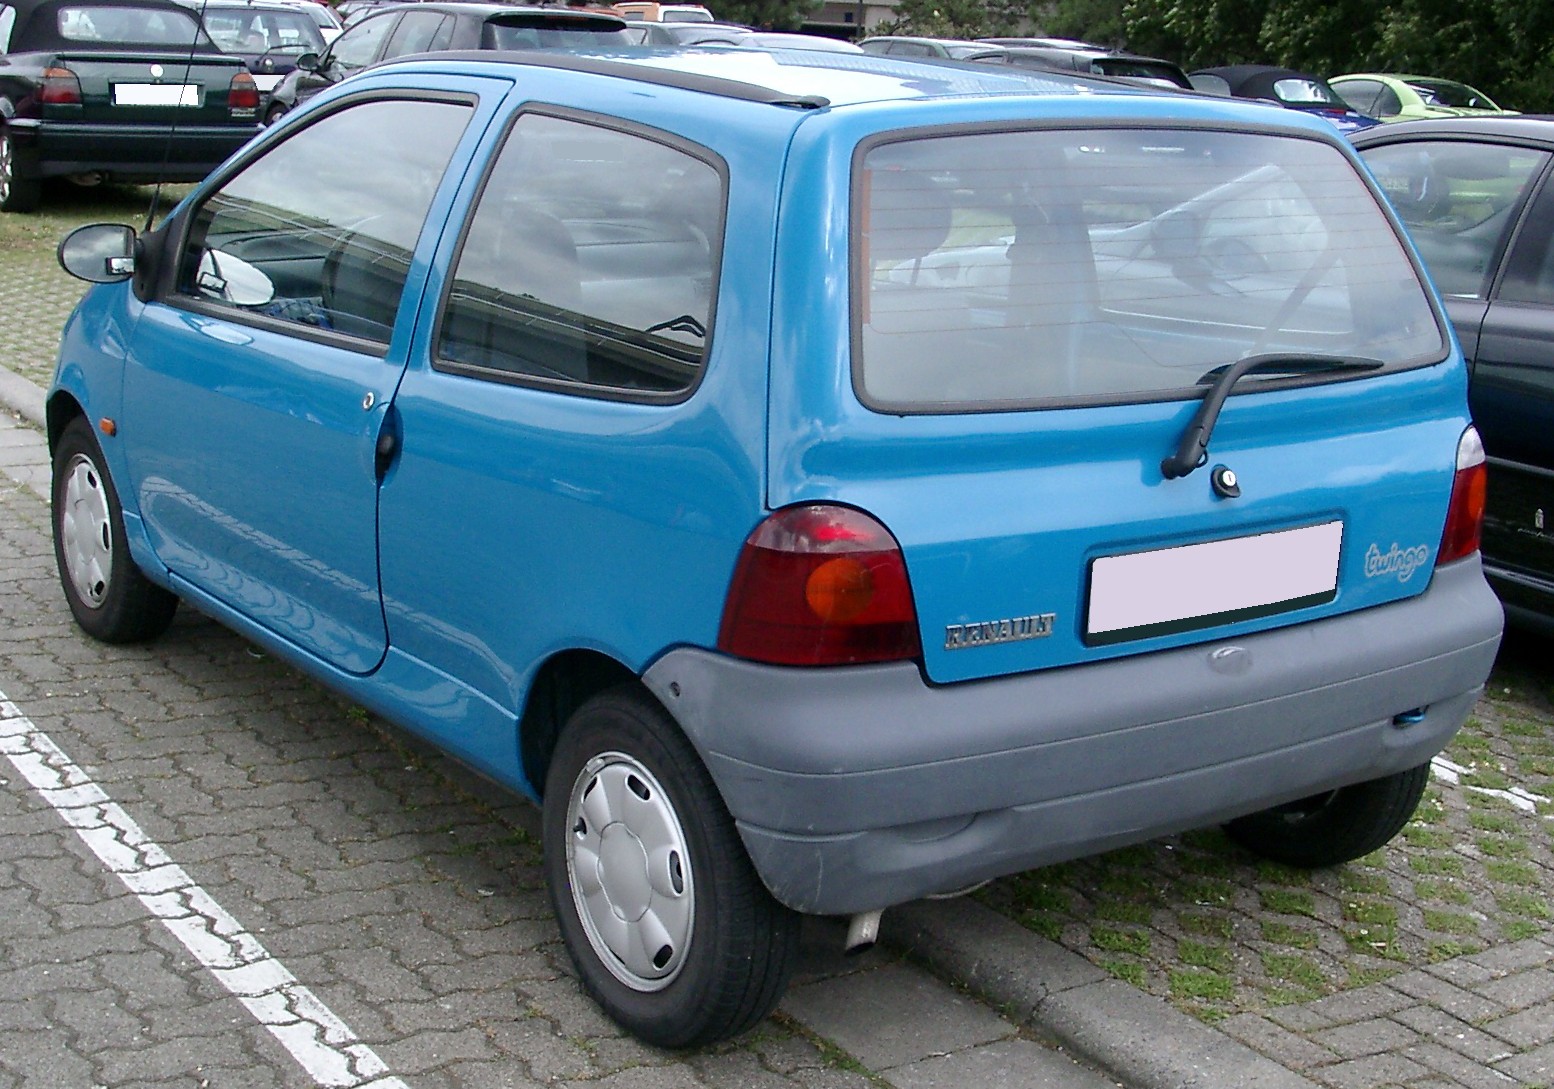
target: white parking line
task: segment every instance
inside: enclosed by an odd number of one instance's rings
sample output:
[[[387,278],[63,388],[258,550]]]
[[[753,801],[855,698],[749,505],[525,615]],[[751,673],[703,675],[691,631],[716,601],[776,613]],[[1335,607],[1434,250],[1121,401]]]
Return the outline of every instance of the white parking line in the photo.
[[[213,976],[269,1030],[319,1086],[334,1089],[409,1089],[354,1033],[199,886],[78,766],[0,692],[0,749],[40,796],[70,825],[104,865],[119,878]]]
[[[1431,762],[1432,771],[1435,778],[1464,790],[1506,801],[1526,814],[1536,816],[1540,811],[1539,806],[1546,807],[1554,804],[1554,800],[1528,791],[1520,787],[1513,787],[1509,789],[1490,788],[1461,783],[1462,777],[1472,773],[1472,769],[1457,764],[1439,754]],[[1544,819],[1554,819],[1554,815],[1545,815]]]

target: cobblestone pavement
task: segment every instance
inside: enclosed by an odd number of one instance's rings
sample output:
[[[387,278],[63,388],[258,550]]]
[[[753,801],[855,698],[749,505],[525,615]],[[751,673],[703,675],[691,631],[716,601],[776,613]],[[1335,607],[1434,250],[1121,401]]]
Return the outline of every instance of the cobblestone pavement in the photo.
[[[928,1087],[958,1083],[1099,1089],[1118,1084],[1071,1060],[1022,1026],[891,953],[843,960],[841,928],[820,920],[806,930],[803,971],[779,1013],[741,1041],[685,1056],[659,1052],[626,1037],[583,996],[570,976],[541,884],[534,811],[334,696],[190,609],[151,647],[115,648],[91,642],[74,629],[54,577],[41,434],[0,416],[0,755],[0,1088],[344,1086],[443,1087],[598,1085],[614,1089]]]

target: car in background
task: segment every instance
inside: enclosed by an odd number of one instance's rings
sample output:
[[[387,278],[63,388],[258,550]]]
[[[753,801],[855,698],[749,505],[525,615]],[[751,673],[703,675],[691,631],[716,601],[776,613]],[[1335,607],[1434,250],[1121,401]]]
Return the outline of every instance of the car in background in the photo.
[[[900,58],[923,58],[965,61],[984,61],[995,60],[1002,56],[1003,47],[974,41],[910,36],[871,36],[857,42],[863,52]]]
[[[853,42],[822,35],[765,31],[756,31],[740,39],[738,44],[752,48],[773,49],[795,49],[830,52],[857,53],[864,51]]]
[[[1395,207],[1444,300],[1470,368],[1469,403],[1489,459],[1488,490],[1483,535],[1484,568],[1512,619],[1554,631],[1554,188],[1548,167],[1554,162],[1554,121],[1514,116],[1436,119],[1388,124],[1355,136],[1353,142]]]
[[[1377,119],[1356,111],[1320,77],[1286,68],[1264,65],[1234,65],[1196,70],[1188,75],[1194,89],[1211,94],[1264,101],[1319,115],[1346,134],[1352,133],[1380,123]]]
[[[745,45],[752,32],[749,28],[734,25],[702,21],[688,22],[672,22],[641,20],[628,20],[624,36],[628,43],[658,48],[669,48],[704,45]]]
[[[322,53],[327,44],[312,16],[298,6],[271,0],[198,0],[198,8],[207,31],[222,51],[242,58],[263,95],[262,107],[285,74],[295,69],[298,57],[308,53]],[[308,0],[313,8],[323,7]]]
[[[1483,116],[1515,113],[1499,106],[1483,92],[1460,82],[1423,76],[1357,73],[1330,78],[1329,84],[1353,109],[1385,122],[1442,117]]]
[[[1191,90],[1192,86],[1185,72],[1172,61],[1110,50],[1074,49],[1045,46],[1005,46],[1005,62],[1013,66],[1055,71],[1101,75],[1142,85]]]
[[[259,123],[260,91],[242,59],[222,53],[191,10],[170,0],[0,0],[0,212],[28,212],[37,207],[46,180],[66,176],[85,183],[107,182],[197,181],[253,136]]]
[[[643,0],[630,0],[613,5],[613,10],[629,20],[635,21],[670,22],[715,22],[714,16],[707,7],[696,4],[665,4]]]
[[[374,10],[349,27],[321,54],[305,54],[275,88],[263,118],[268,126],[315,94],[365,68],[399,56],[424,52],[478,49],[498,50],[600,48],[632,44],[626,23],[621,17],[560,7],[537,7],[431,0]]]
[[[143,238],[121,223],[86,226],[60,244],[61,265],[94,284],[66,324],[47,400],[55,554],[63,599],[81,630],[102,642],[147,641],[169,628],[181,601],[538,804],[542,871],[576,984],[623,1027],[656,1047],[697,1047],[750,1028],[779,1003],[800,954],[801,916],[846,916],[849,947],[872,945],[885,909],[1020,871],[1209,825],[1284,866],[1327,867],[1367,855],[1404,829],[1431,779],[1430,764],[1478,703],[1504,626],[1476,550],[1483,454],[1468,414],[1464,360],[1398,224],[1350,145],[1321,121],[1288,111],[967,64],[723,48],[593,55],[540,50],[424,55],[360,72],[255,139]]]
[[[1108,52],[1108,46],[1070,38],[1035,36],[1037,37],[980,37],[974,40],[984,43],[1011,46],[1023,46]]]
[[[319,0],[278,0],[278,2],[286,3],[301,9],[313,20],[326,44],[333,41],[343,29],[343,21],[332,6]]]

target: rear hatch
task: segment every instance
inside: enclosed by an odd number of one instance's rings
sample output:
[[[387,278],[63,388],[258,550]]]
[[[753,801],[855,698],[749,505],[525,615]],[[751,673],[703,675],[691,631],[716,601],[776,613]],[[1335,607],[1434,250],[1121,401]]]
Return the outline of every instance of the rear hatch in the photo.
[[[825,499],[866,509],[891,530],[904,551],[929,679],[952,682],[1090,661],[1293,624],[1411,596],[1426,588],[1440,542],[1466,410],[1463,366],[1398,234],[1348,157],[1326,140],[1248,132],[1133,127],[952,133],[865,145],[853,164],[851,388],[792,415],[776,404],[769,468],[772,506]],[[1241,360],[1249,371],[1232,382],[1217,421],[1194,420],[1216,382]],[[784,425],[820,411],[837,413],[836,427]],[[1210,424],[1206,453],[1185,439],[1195,423]]]

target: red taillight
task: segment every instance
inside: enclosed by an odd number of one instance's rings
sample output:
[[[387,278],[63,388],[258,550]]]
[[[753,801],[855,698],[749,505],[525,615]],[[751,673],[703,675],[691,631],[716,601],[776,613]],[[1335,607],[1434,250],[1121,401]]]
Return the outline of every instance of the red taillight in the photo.
[[[260,99],[259,91],[251,74],[246,71],[241,71],[232,78],[229,89],[228,100],[229,110],[235,115],[257,115]]]
[[[1470,426],[1459,440],[1455,475],[1444,532],[1438,553],[1437,564],[1450,562],[1467,556],[1479,549],[1487,492],[1487,465],[1483,446],[1476,429]]]
[[[43,72],[39,92],[39,98],[42,103],[49,105],[80,105],[82,101],[81,87],[76,74],[68,68],[56,67],[46,67]]]
[[[792,665],[827,665],[912,659],[921,654],[915,610],[902,554],[892,535],[874,518],[854,509],[825,505],[788,508],[770,516],[747,538],[735,569],[717,643],[727,653],[762,662]]]

